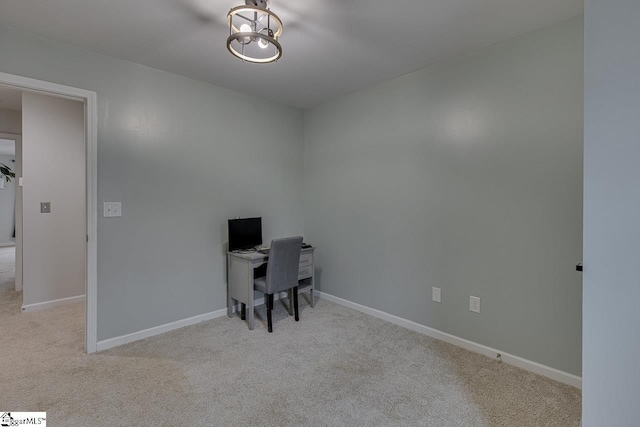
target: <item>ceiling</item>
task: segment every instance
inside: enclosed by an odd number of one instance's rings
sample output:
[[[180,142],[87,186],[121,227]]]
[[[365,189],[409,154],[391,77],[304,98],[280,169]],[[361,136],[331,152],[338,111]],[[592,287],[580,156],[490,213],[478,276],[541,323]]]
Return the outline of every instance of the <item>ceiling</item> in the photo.
[[[0,85],[0,109],[6,109],[18,111],[21,111],[22,107],[22,96],[21,91],[10,88],[6,86]]]
[[[284,56],[274,64],[254,64],[241,62],[226,51],[225,41],[228,34],[225,18],[229,9],[245,2],[228,0],[1,0],[0,22],[12,27],[103,53],[300,108],[312,107],[339,96],[356,91],[371,84],[402,75],[430,64],[583,14],[583,0],[317,0],[313,1],[272,0],[270,8],[283,19],[284,33],[280,39]]]

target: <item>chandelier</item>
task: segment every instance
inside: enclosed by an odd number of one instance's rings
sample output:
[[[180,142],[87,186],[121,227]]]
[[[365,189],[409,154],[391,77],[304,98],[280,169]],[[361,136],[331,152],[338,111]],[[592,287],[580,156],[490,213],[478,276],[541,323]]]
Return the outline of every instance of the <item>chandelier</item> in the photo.
[[[227,40],[227,48],[230,53],[244,61],[259,63],[266,63],[277,61],[282,55],[282,48],[278,40],[282,32],[282,23],[279,17],[268,8],[268,0],[245,0],[246,5],[236,7],[230,10],[227,16],[227,21],[229,28],[229,36]]]

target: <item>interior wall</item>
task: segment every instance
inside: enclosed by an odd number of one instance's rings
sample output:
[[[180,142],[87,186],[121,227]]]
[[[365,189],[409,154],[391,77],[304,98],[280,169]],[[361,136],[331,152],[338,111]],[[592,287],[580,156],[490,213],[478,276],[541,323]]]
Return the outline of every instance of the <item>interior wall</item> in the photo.
[[[305,112],[305,238],[316,247],[321,291],[580,376],[581,372],[581,275],[574,270],[582,255],[583,47],[583,21],[581,17],[379,84]],[[469,312],[469,296],[481,297],[481,315]],[[433,286],[442,288],[442,303],[431,302]]]
[[[640,257],[640,199],[639,194],[640,170],[638,166],[640,159],[640,51],[637,46],[640,39],[640,2],[625,0],[587,0],[585,6],[585,126],[584,209],[584,290],[583,427],[609,426],[614,427],[636,426],[640,417],[640,370],[638,364],[640,353],[640,313],[637,306],[640,296],[638,261]]]
[[[12,179],[11,182],[5,182],[3,189],[0,189],[0,244],[11,243],[15,241],[12,239],[14,224],[14,219],[16,187],[16,179]],[[11,160],[15,160],[15,155],[0,155],[0,163],[3,163],[11,168],[14,173],[16,172],[16,164]],[[0,180],[5,178],[0,176]]]
[[[302,234],[303,148],[302,112],[250,96],[24,33],[0,25],[0,71],[96,91],[98,104],[98,200],[100,213],[104,201],[121,201],[123,216],[119,218],[98,218],[98,339],[102,340],[226,308],[226,266],[227,218],[262,216],[264,239]]]
[[[21,134],[21,124],[22,116],[20,111],[11,110],[7,109],[0,109],[0,133]]]
[[[42,303],[85,294],[86,258],[86,194],[84,104],[78,101],[31,93],[24,93],[22,101],[23,126],[22,165],[23,187],[22,257],[23,267],[23,306]],[[51,213],[41,213],[40,202],[51,202]]]

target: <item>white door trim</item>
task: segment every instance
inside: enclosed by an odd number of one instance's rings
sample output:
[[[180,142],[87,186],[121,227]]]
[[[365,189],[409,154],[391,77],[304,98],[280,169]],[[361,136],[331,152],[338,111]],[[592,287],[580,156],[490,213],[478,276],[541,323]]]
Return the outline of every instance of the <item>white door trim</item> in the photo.
[[[96,92],[0,72],[0,84],[16,87],[22,90],[82,101],[85,105],[86,151],[86,185],[87,219],[86,223],[88,240],[87,244],[86,271],[86,349],[87,353],[95,353],[97,348],[97,198],[97,96]]]

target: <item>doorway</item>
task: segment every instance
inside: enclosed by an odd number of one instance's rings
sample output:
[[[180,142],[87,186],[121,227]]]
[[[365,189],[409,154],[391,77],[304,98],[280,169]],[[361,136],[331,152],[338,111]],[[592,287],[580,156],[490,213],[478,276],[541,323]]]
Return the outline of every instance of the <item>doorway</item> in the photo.
[[[16,176],[17,172],[16,155],[16,150],[18,143],[19,135],[0,133],[0,247],[15,247],[15,226],[16,190],[17,184]],[[2,107],[2,98],[0,98],[0,107]],[[0,115],[5,110],[0,108]]]
[[[17,134],[0,132],[0,301],[3,305],[21,302],[15,301],[21,288],[21,282],[16,281],[16,228],[20,221],[16,216],[16,208],[20,202],[17,187],[17,176],[20,176],[19,161],[21,136]],[[0,117],[4,130],[19,132],[18,127],[8,125],[12,120],[19,115],[19,107],[6,92],[0,91]]]
[[[97,178],[96,174],[97,154],[96,148],[97,142],[97,120],[96,93],[89,91],[4,73],[0,73],[0,84],[34,96],[48,99],[64,101],[72,101],[79,104],[84,127],[80,136],[84,146],[82,155],[84,162],[82,173],[84,194],[82,202],[82,237],[87,236],[82,246],[84,268],[82,273],[83,277],[85,308],[85,348],[88,353],[96,352],[97,342],[97,315],[96,310],[97,300],[96,296],[97,280],[96,264],[97,252],[97,201],[96,196]],[[42,196],[37,196],[35,200],[39,201],[38,213],[41,219],[58,207],[60,209],[67,205],[67,199],[62,203],[54,204],[45,198],[41,200]],[[29,205],[31,210],[34,203],[33,199]],[[50,179],[55,180],[55,173]],[[22,214],[26,218],[27,212]],[[65,270],[58,267],[58,271]],[[63,300],[56,303],[64,303]]]
[[[15,223],[16,191],[17,183],[15,178],[18,172],[16,165],[16,147],[20,137],[14,134],[0,133],[0,303],[2,307],[11,306],[17,306],[21,301],[15,301],[19,293],[18,285],[15,279]],[[3,130],[17,130],[15,129],[5,129],[6,123],[13,115],[13,109],[8,109],[7,97],[0,93],[0,113],[3,123]]]

